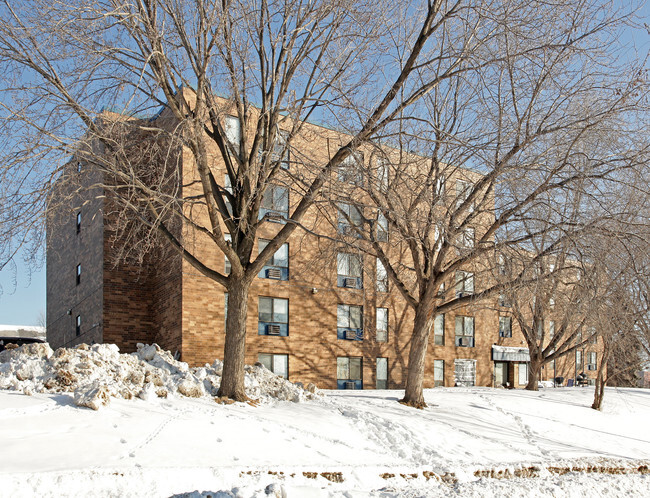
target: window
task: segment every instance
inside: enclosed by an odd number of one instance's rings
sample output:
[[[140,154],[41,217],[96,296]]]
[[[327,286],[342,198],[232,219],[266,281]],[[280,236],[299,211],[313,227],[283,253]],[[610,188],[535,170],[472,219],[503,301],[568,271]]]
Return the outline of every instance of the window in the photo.
[[[82,169],[82,164],[81,162],[77,162],[77,172],[80,173],[81,173]]]
[[[458,180],[456,183],[456,195],[457,199],[456,204],[456,209],[459,209],[464,202],[470,195],[472,189],[472,185],[470,182]],[[473,203],[468,207],[470,214],[474,209]]]
[[[511,317],[501,316],[499,319],[499,337],[508,338],[512,337]]]
[[[473,294],[474,290],[474,274],[469,272],[461,271],[456,271],[455,275],[456,287],[456,297],[462,297]]]
[[[363,155],[359,152],[351,152],[341,163],[338,169],[338,181],[344,183],[357,184],[361,184],[362,180]]]
[[[524,385],[528,383],[528,365],[525,363],[521,363],[519,364],[518,373],[518,381],[519,385]]]
[[[75,329],[76,335],[78,338],[81,334],[81,316],[79,315],[76,316],[75,325]]]
[[[434,322],[434,345],[444,345],[444,336],[445,318],[445,314],[440,314],[435,317]]]
[[[337,338],[345,340],[354,340],[359,341],[363,340],[363,310],[362,306],[355,305],[339,304],[337,307]]]
[[[224,131],[227,139],[233,146],[238,147],[241,141],[241,124],[238,118],[234,116],[226,116],[224,126]]]
[[[537,340],[541,340],[544,334],[544,323],[543,319],[539,319],[536,324],[537,330],[536,329],[537,335]]]
[[[384,242],[388,241],[388,222],[385,216],[379,210],[377,214],[376,229],[376,240],[380,242]]]
[[[552,340],[555,334],[555,322],[553,321],[549,321],[549,340]]]
[[[279,280],[288,280],[289,276],[289,251],[288,244],[286,243],[279,248],[265,265],[259,274],[259,278],[263,278]],[[269,242],[268,240],[259,239],[259,254],[265,249]]]
[[[498,305],[502,307],[510,307],[510,303],[507,297],[504,293],[500,293],[498,299]]]
[[[475,385],[476,381],[476,360],[462,359],[454,360],[454,376],[455,386],[470,387]]]
[[[271,149],[271,161],[276,162],[281,162],[281,169],[289,169],[290,159],[290,150],[287,144],[288,144],[289,132],[281,130],[276,134],[275,141]]]
[[[437,202],[443,198],[445,193],[445,187],[446,181],[445,176],[441,175],[436,178],[435,183],[435,194],[436,198],[435,201]]]
[[[82,216],[81,211],[79,211],[76,216],[76,232],[78,235],[81,231],[81,226]]]
[[[469,250],[474,248],[475,242],[475,229],[469,227],[462,230],[459,235],[458,239],[458,243],[457,252],[461,253],[460,252],[464,250]]]
[[[337,357],[337,389],[363,389],[362,378],[362,359],[359,357]]]
[[[231,264],[227,256],[224,255],[225,263],[225,274],[228,275],[231,273]],[[224,234],[224,238],[227,244],[231,246],[232,240],[231,235],[229,234]]]
[[[434,386],[439,387],[444,386],[444,360],[434,360]]]
[[[258,335],[288,336],[288,300],[280,298],[259,297],[258,308]]]
[[[288,211],[289,207],[289,196],[288,189],[284,187],[276,185],[269,185],[266,189],[264,193],[260,210],[260,219],[266,217],[266,220],[281,223],[286,223],[286,219],[289,215]]]
[[[228,306],[228,292],[224,293],[224,324],[227,322]]]
[[[445,295],[445,291],[446,287],[444,281],[440,286],[438,290],[437,296],[440,297],[444,297]]]
[[[340,287],[360,289],[363,288],[362,271],[362,260],[360,255],[348,253],[338,253],[337,258],[337,286]]]
[[[376,288],[377,292],[388,292],[388,279],[386,270],[383,264],[378,257],[376,260]]]
[[[388,333],[388,308],[376,308],[376,342],[386,342]]]
[[[288,354],[271,354],[259,353],[258,356],[258,361],[263,365],[270,371],[277,375],[286,379],[288,379]]]
[[[597,344],[598,340],[598,337],[597,332],[595,327],[590,327],[588,330],[589,336],[589,340],[590,344]]]
[[[583,370],[583,366],[582,351],[576,349],[575,356],[576,370],[579,371]]]
[[[376,389],[388,389],[388,362],[387,358],[379,357],[376,360]]]
[[[555,299],[552,297],[550,297],[549,300],[549,305],[552,309],[555,305]]]
[[[81,266],[79,263],[76,267],[76,285],[79,285],[81,280]]]
[[[233,194],[233,190],[230,178],[228,174],[226,174],[224,178],[224,183],[223,188],[224,190],[232,195]],[[223,195],[223,199],[227,209],[229,215],[232,216],[233,212],[232,206],[230,201],[228,197],[225,195]]]
[[[455,345],[458,347],[475,347],[474,338],[474,317],[462,316],[457,316],[455,319]]]
[[[345,203],[338,203],[338,222],[337,229],[338,233],[345,235],[352,235],[360,238],[362,236],[360,232],[363,225],[363,219],[362,214],[358,207],[354,205]]]
[[[501,275],[506,275],[507,271],[506,267],[505,258],[503,254],[499,254],[497,268],[498,266],[498,273]]]
[[[378,156],[376,160],[377,168],[377,188],[382,191],[387,191],[389,183],[389,163],[388,159],[384,157]]]
[[[595,352],[588,352],[587,355],[587,370],[595,371],[597,368],[597,353]]]

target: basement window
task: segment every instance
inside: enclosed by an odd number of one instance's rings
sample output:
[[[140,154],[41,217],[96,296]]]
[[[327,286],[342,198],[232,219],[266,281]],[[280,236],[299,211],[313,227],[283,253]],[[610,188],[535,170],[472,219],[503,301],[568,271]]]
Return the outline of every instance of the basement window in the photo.
[[[258,356],[258,361],[263,365],[270,371],[277,375],[286,379],[288,379],[288,354],[275,354],[259,353]]]
[[[362,358],[358,357],[337,357],[337,389],[346,389],[350,390],[363,389],[362,374]]]

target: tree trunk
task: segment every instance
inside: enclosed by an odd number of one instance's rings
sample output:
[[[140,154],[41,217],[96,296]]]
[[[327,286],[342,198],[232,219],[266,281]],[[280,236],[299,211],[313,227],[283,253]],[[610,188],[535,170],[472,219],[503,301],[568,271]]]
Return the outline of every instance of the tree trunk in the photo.
[[[535,357],[531,354],[531,360],[529,364],[528,378],[529,376],[528,382],[525,388],[527,390],[534,391],[538,391],[539,387],[538,386],[539,376],[540,378],[541,363],[540,359]]]
[[[244,378],[247,303],[250,284],[236,280],[228,289],[228,298],[223,368],[220,387],[218,393],[219,398],[223,396],[238,401],[245,401],[249,399],[245,393]]]
[[[604,389],[606,382],[605,376],[604,375],[602,362],[601,360],[601,365],[599,368],[595,386],[594,398],[591,408],[597,410],[601,411],[604,395]]]
[[[427,406],[424,400],[423,391],[423,386],[425,367],[426,354],[430,332],[433,324],[433,316],[429,313],[430,308],[426,306],[419,306],[415,315],[413,332],[409,355],[406,384],[405,389],[405,396],[400,403],[417,408],[423,408]]]

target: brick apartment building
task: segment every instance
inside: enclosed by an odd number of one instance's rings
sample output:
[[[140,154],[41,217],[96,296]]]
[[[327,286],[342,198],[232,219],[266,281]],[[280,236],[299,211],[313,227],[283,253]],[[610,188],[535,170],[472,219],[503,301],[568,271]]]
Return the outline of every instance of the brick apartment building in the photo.
[[[330,241],[346,234],[346,222],[335,214],[329,217],[313,209],[304,223],[314,233],[330,236],[328,241],[298,229],[267,264],[251,287],[248,306],[246,363],[260,362],[292,381],[313,382],[323,388],[401,388],[405,381],[412,315],[399,293],[391,288],[377,259]],[[221,286],[201,274],[176,253],[162,250],[147,254],[143,262],[126,260],[115,265],[112,258],[119,245],[112,236],[107,197],[100,186],[103,178],[91,165],[72,160],[55,194],[67,199],[48,221],[47,268],[47,337],[52,347],[71,346],[81,343],[116,343],[123,352],[133,351],[138,343],[157,343],[194,367],[223,356],[227,296]],[[527,382],[528,351],[505,306],[495,300],[489,303],[477,303],[437,317],[428,352],[424,387],[466,385],[523,387]],[[282,227],[281,219],[295,202],[286,186],[270,186],[261,210],[271,215],[259,230],[258,249]],[[338,132],[308,124],[292,146],[299,150],[301,143],[327,158],[329,147],[340,145],[344,137]],[[544,368],[542,380],[560,376],[571,378],[596,361],[595,352],[579,350],[577,359],[571,354]],[[201,252],[207,265],[228,272],[228,261],[213,245]],[[445,182],[451,191],[455,182],[477,181],[477,172],[461,169]],[[85,187],[77,195],[65,185],[71,178]],[[179,151],[181,168],[193,161],[187,151]],[[215,152],[215,170],[224,175]],[[287,157],[287,172],[296,167]],[[354,206],[348,215],[354,219]],[[230,127],[237,134],[235,121]]]

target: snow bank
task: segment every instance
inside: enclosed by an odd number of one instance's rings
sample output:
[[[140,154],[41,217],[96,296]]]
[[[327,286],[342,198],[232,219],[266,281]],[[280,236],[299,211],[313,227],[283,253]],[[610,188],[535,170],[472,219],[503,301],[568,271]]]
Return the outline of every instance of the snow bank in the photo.
[[[221,380],[222,362],[216,359],[213,364],[191,369],[186,363],[175,360],[170,352],[162,350],[157,344],[148,345],[138,344],[136,353],[120,354],[117,346],[109,344],[80,345],[75,348],[59,348],[54,352],[47,343],[35,343],[0,352],[0,389],[21,391],[25,394],[70,392],[74,393],[74,401],[79,406],[85,406],[96,410],[109,403],[111,397],[127,399],[138,398],[146,400],[156,397],[161,398],[177,395],[195,398],[216,396]],[[245,386],[247,395],[261,403],[273,402],[277,400],[299,402],[313,398],[317,393],[311,384],[306,391],[300,384],[294,384],[272,373],[260,364],[245,367]]]

